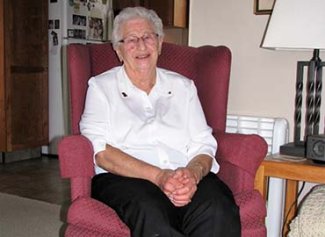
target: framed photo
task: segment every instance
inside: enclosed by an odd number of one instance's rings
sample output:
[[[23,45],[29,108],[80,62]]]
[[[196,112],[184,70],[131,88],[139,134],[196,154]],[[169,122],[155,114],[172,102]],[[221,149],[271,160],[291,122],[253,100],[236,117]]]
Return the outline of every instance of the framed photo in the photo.
[[[254,13],[258,15],[269,14],[271,14],[275,0],[254,0]]]

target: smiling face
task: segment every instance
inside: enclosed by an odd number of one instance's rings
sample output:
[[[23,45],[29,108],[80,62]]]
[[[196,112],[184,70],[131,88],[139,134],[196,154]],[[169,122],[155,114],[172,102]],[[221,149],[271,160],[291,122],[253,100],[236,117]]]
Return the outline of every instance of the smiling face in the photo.
[[[121,61],[123,61],[126,71],[130,78],[137,75],[145,75],[143,74],[151,75],[155,72],[158,58],[161,48],[162,42],[162,38],[157,36],[153,26],[150,22],[145,19],[141,18],[136,18],[128,21],[123,24],[121,28],[121,34],[123,37],[116,50],[117,53]]]

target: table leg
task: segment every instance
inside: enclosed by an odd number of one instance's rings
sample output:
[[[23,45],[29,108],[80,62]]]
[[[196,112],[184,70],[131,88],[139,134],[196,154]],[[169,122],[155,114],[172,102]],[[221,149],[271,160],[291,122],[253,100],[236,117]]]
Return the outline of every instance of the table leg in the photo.
[[[297,205],[297,201],[298,181],[292,180],[287,180],[286,183],[286,196],[285,201],[284,218],[284,236],[286,236],[289,230],[289,224],[296,214]]]
[[[265,200],[266,200],[266,196],[267,190],[266,182],[267,180],[264,174],[264,166],[262,165],[260,165],[257,171],[255,179],[255,189],[256,189],[260,192],[264,199]]]

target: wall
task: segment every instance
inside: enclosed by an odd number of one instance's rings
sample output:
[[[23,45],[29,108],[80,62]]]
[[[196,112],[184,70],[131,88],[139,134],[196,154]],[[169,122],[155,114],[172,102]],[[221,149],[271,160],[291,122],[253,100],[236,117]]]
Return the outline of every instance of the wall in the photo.
[[[198,46],[207,44],[214,45],[226,45],[232,50],[232,66],[228,108],[229,114],[287,118],[289,123],[290,141],[293,141],[294,112],[294,104],[297,61],[308,61],[312,56],[312,52],[282,51],[276,51],[264,49],[260,47],[265,29],[270,15],[255,15],[253,10],[254,8],[254,0],[190,0],[190,7],[189,34],[189,45]],[[324,128],[325,92],[323,88],[323,102],[321,110],[321,132]],[[299,201],[301,200],[314,184],[308,182],[301,195]],[[321,51],[320,57],[325,59],[325,53]]]
[[[190,4],[189,44],[193,46],[198,46],[206,44],[217,45],[226,45],[231,49],[233,57],[228,108],[228,113],[232,114],[277,117],[282,117],[288,120],[290,128],[290,140],[292,140],[292,130],[293,124],[296,70],[297,61],[308,61],[312,56],[312,52],[277,51],[264,49],[260,47],[265,29],[268,21],[269,15],[255,15],[253,10],[254,0],[192,0]],[[324,52],[321,52],[321,58],[325,58]],[[324,111],[324,105],[322,111]]]

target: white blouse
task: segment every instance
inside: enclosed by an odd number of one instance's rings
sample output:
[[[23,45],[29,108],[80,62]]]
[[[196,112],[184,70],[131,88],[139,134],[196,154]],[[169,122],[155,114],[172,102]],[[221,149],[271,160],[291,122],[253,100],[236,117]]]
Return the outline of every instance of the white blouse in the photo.
[[[156,83],[149,95],[132,84],[125,71],[123,65],[112,69],[90,79],[86,99],[85,108],[80,123],[80,132],[91,141],[94,149],[94,155],[105,149],[106,144],[113,146],[138,159],[161,168],[175,169],[179,167],[185,167],[191,159],[200,154],[207,154],[213,158],[212,172],[217,173],[220,168],[214,158],[218,144],[211,133],[212,129],[208,126],[200,103],[197,95],[197,91],[193,81],[188,79],[181,75],[158,67]],[[95,164],[96,173],[107,172]]]

